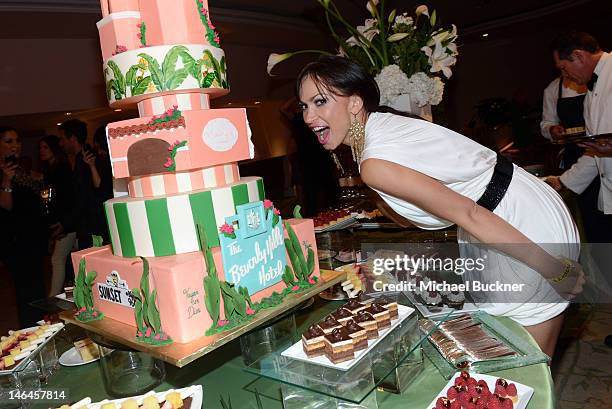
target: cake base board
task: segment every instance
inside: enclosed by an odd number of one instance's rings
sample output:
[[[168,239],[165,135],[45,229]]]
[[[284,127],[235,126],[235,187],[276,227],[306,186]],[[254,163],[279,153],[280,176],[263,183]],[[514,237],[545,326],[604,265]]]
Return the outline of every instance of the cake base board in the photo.
[[[280,305],[261,311],[250,321],[239,327],[211,336],[203,336],[188,343],[174,343],[169,345],[156,347],[136,341],[136,327],[106,317],[102,320],[93,322],[80,322],[74,316],[72,311],[63,311],[59,316],[63,321],[76,325],[111,340],[139,351],[147,353],[156,358],[164,361],[180,368],[196,360],[274,318],[297,306],[315,295],[336,284],[346,280],[346,273],[327,270],[321,270],[321,278],[312,288],[296,294],[289,294]],[[206,327],[201,331],[204,335]]]

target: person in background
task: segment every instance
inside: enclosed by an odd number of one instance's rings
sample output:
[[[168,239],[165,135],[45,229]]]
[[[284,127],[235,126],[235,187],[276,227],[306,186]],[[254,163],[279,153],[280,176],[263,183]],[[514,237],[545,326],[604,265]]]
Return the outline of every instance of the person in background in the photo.
[[[95,156],[91,148],[86,144],[87,134],[87,127],[85,123],[75,118],[62,123],[59,127],[60,144],[68,159],[71,169],[71,177],[74,184],[74,196],[72,197],[73,205],[70,213],[65,215],[61,220],[51,226],[51,234],[53,238],[61,237],[68,232],[76,232],[78,249],[83,249],[92,246],[91,234],[96,234],[95,223],[97,213],[96,206],[96,199],[95,184],[101,180],[95,164]]]
[[[584,116],[587,135],[595,135],[612,133],[612,54],[603,51],[596,39],[587,33],[573,31],[561,36],[555,41],[553,55],[556,64],[564,76],[581,85],[586,85],[588,89],[584,103]],[[597,243],[612,243],[612,158],[606,153],[610,150],[608,140],[603,140],[596,144],[581,144],[594,151],[591,155],[584,155],[568,170],[559,177],[552,177],[547,180],[558,191],[564,186],[578,194],[584,192],[594,179],[599,179],[598,209],[601,214],[600,220],[596,226],[597,232]],[[607,270],[608,279],[610,279],[609,261],[599,259],[598,264]],[[608,346],[612,347],[612,336],[608,336],[605,341]]]
[[[33,326],[43,314],[28,304],[35,301],[45,297],[43,277],[43,261],[47,248],[47,233],[41,199],[41,191],[42,181],[31,173],[24,171],[19,164],[21,149],[21,141],[15,129],[0,125],[0,220],[1,230],[0,257],[13,276],[15,285],[19,320],[22,327]]]
[[[94,182],[96,205],[96,219],[93,227],[94,233],[103,237],[105,243],[109,242],[110,238],[104,210],[103,203],[113,197],[113,178],[108,143],[106,135],[106,124],[96,129],[93,138],[93,150],[95,154],[95,166],[97,177]]]
[[[46,135],[39,142],[39,158],[42,164],[41,168],[46,186],[52,192],[49,207],[49,221],[51,225],[71,215],[75,192],[72,177],[72,172],[65,154],[59,144],[59,138],[54,135]],[[51,260],[52,272],[51,283],[48,294],[50,298],[62,292],[66,275],[66,264],[68,256],[76,243],[76,231],[69,231],[51,241]]]
[[[557,139],[563,136],[567,129],[574,128],[584,128],[584,101],[587,90],[586,85],[577,83],[566,77],[560,76],[551,82],[544,90],[542,120],[540,124],[542,135],[549,140]],[[597,209],[597,202],[600,186],[599,178],[595,178],[589,186],[580,194],[576,194],[576,202],[587,242],[595,242],[599,241],[597,227],[601,221],[601,213]],[[585,150],[574,144],[564,145],[560,166],[561,170],[567,170],[584,154]]]

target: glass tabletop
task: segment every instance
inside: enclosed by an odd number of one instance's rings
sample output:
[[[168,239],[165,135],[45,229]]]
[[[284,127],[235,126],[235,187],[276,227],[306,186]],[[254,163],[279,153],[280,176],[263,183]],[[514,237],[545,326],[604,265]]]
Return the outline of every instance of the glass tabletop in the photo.
[[[420,344],[426,339],[429,334],[420,332],[418,327],[419,313],[415,310],[403,319],[400,313],[400,322],[392,327],[375,346],[371,347],[354,365],[347,370],[343,370],[285,356],[282,353],[294,344],[293,339],[288,339],[285,343],[280,343],[277,349],[259,358],[249,366],[245,368],[247,372],[282,383],[353,403],[360,403],[401,365],[411,360],[416,353],[421,358]],[[398,304],[408,307],[413,308],[408,299],[402,293],[396,295]]]

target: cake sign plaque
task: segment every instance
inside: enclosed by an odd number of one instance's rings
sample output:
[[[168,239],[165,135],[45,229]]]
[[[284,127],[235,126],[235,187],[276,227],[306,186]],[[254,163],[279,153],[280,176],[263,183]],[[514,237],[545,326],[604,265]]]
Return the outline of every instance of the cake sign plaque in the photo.
[[[133,295],[127,285],[126,281],[122,279],[117,271],[112,271],[107,277],[105,283],[98,283],[98,290],[100,299],[106,301],[126,306],[134,309],[135,301]]]
[[[237,206],[237,215],[226,218],[226,223],[233,227],[235,238],[225,234],[219,234],[225,276],[225,280],[238,286],[246,287],[251,295],[263,289],[281,281],[287,263],[284,242],[284,234],[282,221],[279,216],[275,225],[273,225],[274,214],[271,209],[266,213],[262,201]]]

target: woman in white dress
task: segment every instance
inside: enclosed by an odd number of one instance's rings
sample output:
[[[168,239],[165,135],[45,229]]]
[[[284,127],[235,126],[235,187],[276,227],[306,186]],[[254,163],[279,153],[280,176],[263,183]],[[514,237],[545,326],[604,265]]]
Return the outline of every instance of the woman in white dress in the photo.
[[[579,236],[570,214],[558,194],[550,187],[489,149],[457,133],[429,122],[379,108],[379,90],[373,78],[360,66],[345,58],[325,56],[305,67],[298,77],[297,92],[305,121],[325,148],[332,151],[341,144],[349,145],[358,164],[363,181],[378,193],[395,212],[423,229],[438,229],[457,224],[459,243],[481,243],[489,246],[460,246],[464,257],[486,257],[488,266],[480,278],[466,275],[466,279],[522,283],[527,284],[519,295],[497,294],[482,301],[478,306],[491,314],[508,316],[524,326],[548,355],[552,356],[569,300],[581,291],[584,280],[582,270],[577,263]]]

